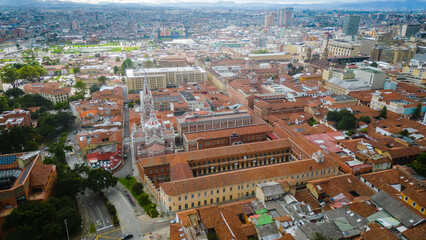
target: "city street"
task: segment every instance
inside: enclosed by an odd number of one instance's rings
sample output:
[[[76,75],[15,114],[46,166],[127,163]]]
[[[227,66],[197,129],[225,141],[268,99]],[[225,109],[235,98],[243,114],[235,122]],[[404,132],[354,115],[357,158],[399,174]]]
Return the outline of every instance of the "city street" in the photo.
[[[94,223],[98,234],[101,231],[106,230],[113,227],[112,220],[101,198],[97,195],[92,190],[86,189],[84,193],[77,195],[82,204],[81,207],[83,211],[87,211],[91,220],[89,227],[91,223]]]
[[[160,231],[167,233],[169,232],[169,227],[170,223],[168,220],[152,219],[144,213],[140,216],[137,217],[128,199],[124,196],[123,192],[120,192],[117,187],[113,188],[109,188],[105,193],[111,203],[116,207],[122,230],[122,234],[131,233],[135,236],[135,239],[142,239],[142,236],[155,232]],[[117,237],[119,233],[114,233],[114,236],[108,235],[110,237]]]

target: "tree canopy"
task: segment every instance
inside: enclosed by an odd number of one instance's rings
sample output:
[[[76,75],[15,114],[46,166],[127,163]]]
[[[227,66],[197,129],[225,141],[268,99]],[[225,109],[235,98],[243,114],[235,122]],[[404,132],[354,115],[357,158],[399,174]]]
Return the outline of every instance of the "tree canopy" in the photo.
[[[423,176],[424,177],[426,177],[426,152],[422,152],[416,159],[415,162],[412,163],[408,165],[410,167],[419,174]]]
[[[386,119],[387,117],[387,109],[385,105],[381,110],[379,116],[381,118]]]
[[[421,117],[422,111],[422,107],[420,103],[419,103],[416,108],[413,114],[412,113],[412,118],[415,119],[419,119]]]
[[[349,130],[356,128],[356,120],[352,113],[346,110],[343,110],[339,111],[329,111],[327,114],[327,120],[329,121],[333,121],[337,123],[337,127],[338,129]]]

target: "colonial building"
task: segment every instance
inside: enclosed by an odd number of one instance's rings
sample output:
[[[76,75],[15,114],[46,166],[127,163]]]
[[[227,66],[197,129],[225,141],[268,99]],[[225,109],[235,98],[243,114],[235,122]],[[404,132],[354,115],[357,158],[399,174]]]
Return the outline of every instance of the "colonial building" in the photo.
[[[306,181],[323,177],[338,175],[338,165],[332,156],[323,154],[314,144],[295,136],[292,140],[285,139],[238,145],[181,153],[159,157],[151,157],[138,160],[137,165],[141,178],[161,204],[163,210],[173,212],[206,205],[226,202],[255,196],[256,184],[287,179],[295,186],[304,185]]]

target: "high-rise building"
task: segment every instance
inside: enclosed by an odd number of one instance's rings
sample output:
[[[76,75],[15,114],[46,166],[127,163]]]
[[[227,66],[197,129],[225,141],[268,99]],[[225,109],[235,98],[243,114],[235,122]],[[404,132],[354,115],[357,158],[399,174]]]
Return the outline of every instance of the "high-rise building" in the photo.
[[[287,26],[292,26],[293,24],[293,8],[289,7],[284,9],[284,25]]]
[[[278,20],[277,22],[278,26],[289,26],[293,25],[293,8],[289,7],[288,8],[282,9],[279,10],[278,15]]]
[[[360,16],[354,15],[349,15],[345,17],[344,22],[343,29],[343,33],[348,36],[354,36],[358,35],[358,31],[360,20]]]
[[[409,37],[414,35],[420,31],[421,24],[406,24],[404,25],[403,25],[401,33],[402,37]]]
[[[284,13],[285,9],[281,9],[278,11],[277,24],[279,26],[283,26],[284,24]]]
[[[271,13],[270,14],[265,16],[265,26],[268,27],[276,25],[276,20],[275,22],[276,14],[274,13],[275,12]]]

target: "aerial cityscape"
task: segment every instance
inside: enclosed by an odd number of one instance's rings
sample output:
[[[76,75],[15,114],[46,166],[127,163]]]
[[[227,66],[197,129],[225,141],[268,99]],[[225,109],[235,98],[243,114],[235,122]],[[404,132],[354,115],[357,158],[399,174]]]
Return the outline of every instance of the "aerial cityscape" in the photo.
[[[352,1],[312,0],[304,2],[269,0],[204,1],[186,0],[0,0],[0,240],[97,240],[120,239],[159,240],[426,240],[426,0],[389,1]]]

